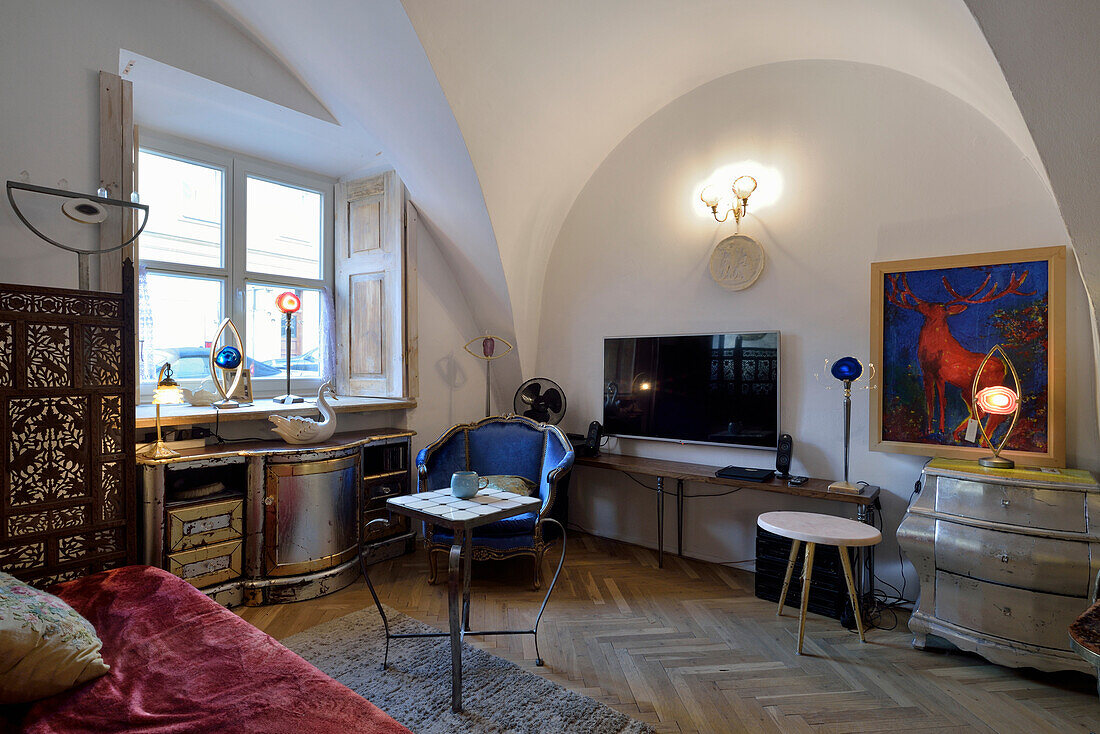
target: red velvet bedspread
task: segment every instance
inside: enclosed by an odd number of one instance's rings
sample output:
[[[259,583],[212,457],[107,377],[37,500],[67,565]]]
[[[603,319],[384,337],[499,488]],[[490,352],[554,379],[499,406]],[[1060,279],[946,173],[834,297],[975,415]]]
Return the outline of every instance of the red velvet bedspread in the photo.
[[[23,730],[32,734],[59,732],[141,732],[145,733],[240,732],[303,734],[366,732],[385,734],[410,734],[408,730],[365,699],[328,676],[273,639],[213,601],[187,583],[162,570],[145,566],[134,566],[98,573],[51,589],[92,622],[103,642],[103,657],[111,667],[109,674],[72,691],[34,703],[26,712],[22,722]]]

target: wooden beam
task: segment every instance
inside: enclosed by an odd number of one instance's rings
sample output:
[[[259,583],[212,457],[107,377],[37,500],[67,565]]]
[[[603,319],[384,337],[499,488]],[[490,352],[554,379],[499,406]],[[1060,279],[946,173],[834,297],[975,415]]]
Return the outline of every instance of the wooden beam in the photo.
[[[111,197],[129,201],[135,185],[136,138],[133,120],[133,100],[132,83],[110,72],[99,71],[99,121],[100,125],[99,166],[99,186],[107,189]],[[122,292],[122,262],[128,258],[137,263],[136,244],[126,248],[100,256],[99,289],[105,291]],[[112,207],[107,220],[100,225],[99,236],[100,250],[115,246],[129,238],[134,230],[134,212]]]

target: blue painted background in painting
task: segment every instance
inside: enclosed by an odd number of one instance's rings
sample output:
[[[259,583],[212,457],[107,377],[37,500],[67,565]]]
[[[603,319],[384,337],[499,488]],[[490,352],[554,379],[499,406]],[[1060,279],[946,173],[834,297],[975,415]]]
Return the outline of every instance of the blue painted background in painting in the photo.
[[[950,334],[965,350],[983,355],[996,344],[1003,344],[1021,377],[1024,399],[1017,428],[1007,447],[1027,451],[1046,452],[1047,380],[1047,325],[1048,263],[1044,261],[906,272],[909,289],[920,300],[941,304],[955,300],[944,286],[944,277],[957,294],[971,295],[989,275],[989,283],[979,296],[989,293],[996,282],[999,292],[1007,288],[1013,275],[1028,274],[1018,291],[1031,295],[1007,294],[988,303],[967,305],[962,313],[946,316]],[[883,440],[973,446],[952,436],[953,429],[968,418],[968,410],[959,387],[946,385],[945,432],[939,432],[938,401],[933,401],[933,432],[927,431],[927,412],[922,369],[918,356],[918,344],[925,316],[917,311],[900,307],[887,297],[893,287],[888,273],[884,280],[883,357]],[[1008,421],[995,434],[998,441]],[[1010,376],[1004,383],[1013,386]]]

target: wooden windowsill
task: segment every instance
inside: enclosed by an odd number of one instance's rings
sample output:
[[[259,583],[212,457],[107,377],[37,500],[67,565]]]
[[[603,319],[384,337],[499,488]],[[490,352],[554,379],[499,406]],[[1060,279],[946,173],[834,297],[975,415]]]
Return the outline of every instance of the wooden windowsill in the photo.
[[[222,421],[261,420],[273,415],[317,417],[317,410],[314,398],[288,407],[275,403],[269,398],[259,398],[252,404],[233,409],[218,410],[210,406],[175,405],[161,407],[161,426],[170,426],[204,424]],[[408,399],[367,398],[359,397],[342,397],[329,403],[337,413],[353,413],[377,411],[404,410],[417,407],[416,401]],[[141,404],[136,407],[136,428],[151,428],[155,426],[155,407],[149,404]]]

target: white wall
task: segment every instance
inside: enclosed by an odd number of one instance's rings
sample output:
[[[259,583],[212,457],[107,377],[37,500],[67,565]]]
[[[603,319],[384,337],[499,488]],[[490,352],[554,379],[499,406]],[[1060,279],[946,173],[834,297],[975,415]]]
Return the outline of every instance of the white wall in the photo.
[[[1000,130],[962,101],[918,79],[880,67],[842,62],[792,62],[758,67],[721,78],[680,97],[639,126],[604,160],[578,197],[556,243],[547,274],[537,371],[562,383],[570,399],[567,428],[577,431],[601,416],[602,341],[605,336],[777,329],[782,332],[782,428],[795,439],[794,472],[834,478],[842,473],[842,395],[814,380],[826,357],[869,354],[869,264],[875,261],[1063,244],[1069,241],[1054,201],[1036,171]],[[716,167],[750,159],[778,169],[784,180],[782,197],[770,207],[753,209],[741,230],[761,242],[769,261],[757,284],[739,293],[726,292],[711,280],[706,265],[715,243],[734,232],[732,224],[718,225],[694,203],[700,184]],[[755,515],[769,509],[839,510],[831,503],[745,490],[727,497],[690,500],[686,509],[685,554],[721,561],[752,559]],[[579,469],[571,489],[571,520],[595,533],[653,546],[656,538],[653,495],[611,471]],[[1100,469],[1087,307],[1077,268],[1068,267],[1068,460],[1071,465]],[[895,530],[924,459],[868,451],[868,398],[859,392],[853,402],[852,477],[883,486],[887,541],[879,551],[880,576],[899,584]],[[774,453],[624,440],[610,450],[719,465],[774,466]],[[666,502],[666,546],[673,546],[675,517],[672,502]],[[688,493],[714,491],[714,487],[688,485]],[[915,593],[910,569],[907,595]]]
[[[75,3],[62,0],[17,0],[0,5],[0,121],[4,144],[0,146],[0,178],[18,180],[23,169],[30,173],[30,183],[54,187],[60,178],[68,181],[70,190],[94,193],[98,185],[98,70],[117,71],[119,48],[129,48],[227,85],[303,112],[324,116],[328,114],[286,68],[240,32],[217,11],[199,0],[105,0]],[[38,240],[19,222],[6,202],[0,208],[0,270],[3,281],[61,287],[77,286],[77,257]],[[53,231],[85,247],[95,242],[94,228],[61,225]],[[28,203],[26,210],[58,219],[55,203],[50,210],[37,207],[31,199],[19,199]]]
[[[116,71],[120,49],[125,47],[232,87],[306,113],[324,117],[327,113],[282,65],[244,35],[219,12],[199,0],[104,0],[94,3],[19,0],[0,5],[0,132],[0,178],[19,180],[20,170],[30,171],[32,183],[50,186],[65,177],[73,190],[94,191],[98,184],[98,70]],[[387,425],[407,425],[418,431],[417,449],[454,423],[482,416],[484,373],[479,362],[462,351],[461,345],[478,334],[467,300],[449,273],[452,268],[423,224],[418,229],[419,257],[421,399],[414,411],[347,416],[341,429]],[[76,256],[48,246],[24,228],[5,201],[0,210],[0,281],[61,287],[77,287]],[[222,425],[225,436],[269,435],[267,422]]]
[[[1100,177],[1100,105],[1095,104],[1100,91],[1100,52],[1095,41],[1100,35],[1100,4],[1087,0],[1075,0],[1041,4],[996,2],[992,0],[966,0],[1000,63],[1041,157],[1079,257],[1082,276],[1091,298],[1095,355],[1100,355],[1100,328],[1096,311],[1100,293],[1100,207],[1096,207],[1095,184]]]

